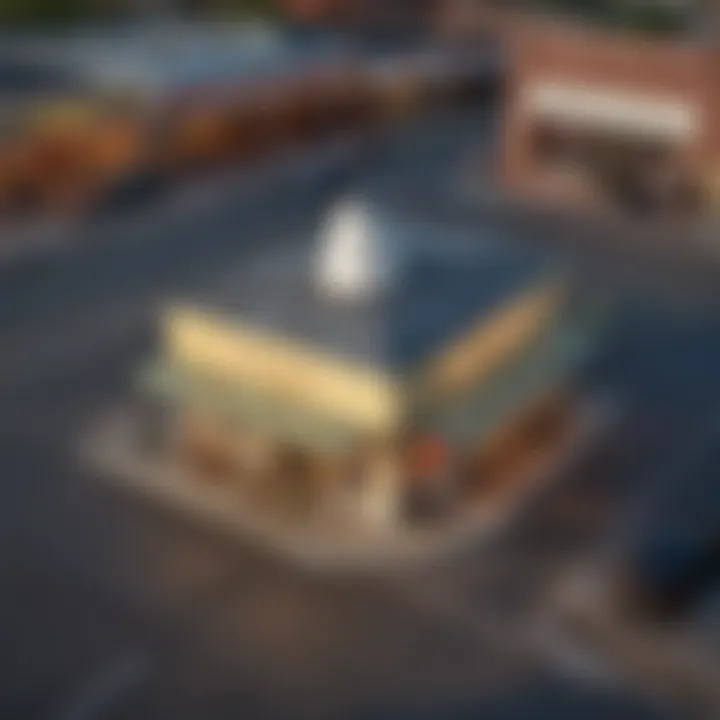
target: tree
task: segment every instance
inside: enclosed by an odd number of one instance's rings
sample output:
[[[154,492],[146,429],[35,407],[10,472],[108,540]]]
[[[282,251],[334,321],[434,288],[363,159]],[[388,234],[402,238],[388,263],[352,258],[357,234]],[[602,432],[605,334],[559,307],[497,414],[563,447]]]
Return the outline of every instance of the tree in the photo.
[[[11,26],[57,26],[68,25],[100,18],[117,17],[149,13],[153,8],[171,9],[182,15],[187,13],[195,15],[218,15],[230,17],[241,16],[273,17],[278,11],[280,0],[0,0],[0,25]]]
[[[92,0],[0,0],[0,25],[60,25],[73,23],[90,17],[97,12],[98,8]]]

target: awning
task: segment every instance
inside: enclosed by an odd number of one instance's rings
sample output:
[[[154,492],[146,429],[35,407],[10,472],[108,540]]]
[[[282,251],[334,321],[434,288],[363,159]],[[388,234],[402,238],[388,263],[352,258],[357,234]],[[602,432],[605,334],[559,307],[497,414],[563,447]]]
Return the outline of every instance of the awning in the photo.
[[[542,81],[529,84],[524,92],[524,102],[529,112],[536,118],[571,123],[578,126],[678,140],[688,140],[698,134],[700,122],[698,109],[693,103],[681,98],[622,90],[617,88],[549,81]]]
[[[219,414],[230,422],[285,441],[321,452],[340,453],[348,449],[357,436],[357,431],[315,413],[311,406],[297,407],[249,386],[236,383],[228,383],[209,378],[191,368],[182,368],[166,362],[156,361],[143,367],[138,378],[141,389],[180,405],[192,406]]]

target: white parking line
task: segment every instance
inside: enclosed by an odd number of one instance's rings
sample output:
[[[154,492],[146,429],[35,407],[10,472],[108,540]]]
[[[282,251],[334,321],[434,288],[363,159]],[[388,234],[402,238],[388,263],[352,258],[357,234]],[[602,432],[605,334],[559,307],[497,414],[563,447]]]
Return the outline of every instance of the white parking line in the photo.
[[[592,649],[576,641],[553,622],[551,618],[545,617],[538,617],[530,632],[530,641],[532,647],[540,657],[552,661],[558,668],[567,672],[573,677],[578,677],[597,685],[612,686],[620,686],[623,681],[621,675],[615,667],[598,653],[593,652]]]

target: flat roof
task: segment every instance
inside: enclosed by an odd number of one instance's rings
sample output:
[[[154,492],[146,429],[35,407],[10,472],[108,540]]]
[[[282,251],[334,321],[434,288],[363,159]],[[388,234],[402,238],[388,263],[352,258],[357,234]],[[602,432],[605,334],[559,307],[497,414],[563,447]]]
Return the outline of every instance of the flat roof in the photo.
[[[557,265],[537,254],[480,242],[468,251],[452,252],[443,248],[443,234],[437,234],[434,247],[412,247],[389,292],[362,302],[344,302],[324,296],[316,287],[313,276],[314,242],[307,240],[293,247],[261,253],[234,268],[208,291],[192,299],[192,305],[260,329],[347,359],[361,362],[393,372],[402,372],[430,357],[455,340],[459,340],[472,325],[481,321],[518,294],[557,271]]]

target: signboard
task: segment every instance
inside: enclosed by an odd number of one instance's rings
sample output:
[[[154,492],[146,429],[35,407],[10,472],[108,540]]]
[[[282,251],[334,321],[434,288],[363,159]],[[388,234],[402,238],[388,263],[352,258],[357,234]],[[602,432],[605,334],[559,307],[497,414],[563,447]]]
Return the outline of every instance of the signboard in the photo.
[[[426,388],[433,397],[446,396],[461,392],[477,384],[481,377],[489,375],[500,365],[509,361],[530,344],[535,337],[552,322],[565,295],[565,288],[561,283],[551,282],[534,288],[500,310],[489,320],[485,318],[471,331],[433,363],[427,376]]]
[[[530,114],[543,119],[565,121],[580,125],[618,131],[629,131],[671,139],[693,139],[700,131],[700,112],[696,105],[682,98],[666,95],[643,93],[611,87],[546,80],[532,82],[523,90],[524,104]]]
[[[235,322],[213,317],[192,309],[174,308],[165,316],[165,350],[170,359],[195,368],[214,377],[251,383],[259,389],[281,396],[294,405],[307,406],[372,433],[391,433],[401,420],[402,403],[400,390],[391,379],[378,372],[328,357],[287,340]]]

